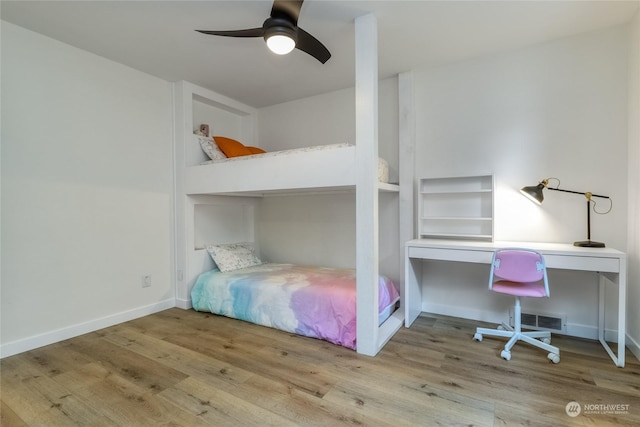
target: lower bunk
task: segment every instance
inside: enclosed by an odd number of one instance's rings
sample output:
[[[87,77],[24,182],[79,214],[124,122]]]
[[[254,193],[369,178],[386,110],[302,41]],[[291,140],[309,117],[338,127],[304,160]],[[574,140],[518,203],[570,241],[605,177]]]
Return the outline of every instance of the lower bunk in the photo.
[[[216,269],[200,274],[191,292],[192,305],[195,310],[209,312],[297,334],[320,339],[355,350],[356,346],[356,271],[352,269],[304,266],[289,264],[266,263],[224,272]],[[382,324],[394,311],[399,301],[399,292],[395,283],[385,276],[379,276],[378,285],[379,290],[378,323]]]

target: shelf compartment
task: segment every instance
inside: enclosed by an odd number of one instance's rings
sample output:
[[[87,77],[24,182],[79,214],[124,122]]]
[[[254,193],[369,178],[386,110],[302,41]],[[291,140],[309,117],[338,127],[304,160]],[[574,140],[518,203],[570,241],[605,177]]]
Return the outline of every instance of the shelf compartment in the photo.
[[[421,204],[421,217],[482,217],[493,218],[493,201],[492,192],[475,192],[445,193],[423,193],[419,199]]]
[[[463,218],[441,217],[428,217],[421,219],[421,236],[466,236],[464,237],[472,236],[475,238],[491,239],[493,224],[491,218]]]
[[[449,193],[493,192],[493,175],[484,175],[482,176],[449,177],[445,178],[426,178],[420,180],[420,193],[428,194]]]
[[[488,175],[475,176],[454,177],[446,178],[424,178],[420,180],[418,197],[419,209],[418,238],[443,238],[473,240],[493,240],[494,212],[493,175]]]

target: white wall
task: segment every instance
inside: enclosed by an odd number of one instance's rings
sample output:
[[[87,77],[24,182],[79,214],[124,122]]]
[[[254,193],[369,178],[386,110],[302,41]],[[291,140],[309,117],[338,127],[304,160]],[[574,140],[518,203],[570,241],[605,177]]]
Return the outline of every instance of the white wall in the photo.
[[[262,258],[267,261],[351,268],[355,268],[356,258],[356,236],[355,193],[346,194],[268,197],[260,201],[258,236]],[[399,280],[400,258],[398,236],[397,194],[381,193],[379,201],[379,217],[380,221],[379,234],[379,272],[395,280]]]
[[[272,151],[311,146],[344,143],[355,144],[355,87],[263,108],[258,110],[258,144],[267,151]],[[390,164],[390,181],[397,182],[398,174],[398,106],[397,77],[381,80],[379,87],[379,155]]]
[[[268,151],[282,150],[309,146],[342,143],[355,144],[355,94],[353,88],[338,91],[262,108],[258,111],[258,127],[259,143],[261,147]]]
[[[628,218],[629,223],[628,228],[628,298],[627,306],[628,314],[627,318],[628,334],[635,354],[640,360],[640,209],[640,76],[640,10],[630,24],[629,41],[629,66],[628,71],[629,81],[628,143],[629,147],[628,156],[629,183],[628,194],[629,203]]]
[[[174,304],[171,246],[171,190],[172,186],[171,87],[169,83],[2,21],[2,207],[1,338],[3,356],[148,313]],[[151,274],[152,286],[142,289],[142,276]]]
[[[606,242],[608,246],[625,250],[627,245],[627,81],[627,35],[624,26],[577,36],[435,69],[416,70],[414,75],[416,115],[416,177],[456,176],[492,172],[495,176],[495,240],[570,242],[586,239],[586,202],[582,196],[546,191],[544,205],[536,206],[520,195],[518,189],[547,177],[559,177],[564,188],[607,195],[613,197],[613,210],[607,215],[592,215],[592,239]],[[456,274],[451,274],[451,265],[434,265],[426,269],[423,309],[495,321],[501,319],[513,303],[510,298],[500,299],[486,291],[487,267],[461,267]],[[582,333],[595,327],[596,275],[552,271],[552,299],[526,303],[538,310],[556,314],[567,314],[573,333]],[[599,211],[609,206],[597,200]],[[583,303],[595,308],[590,311],[582,309]]]
[[[275,262],[292,262],[355,268],[355,193],[347,194],[269,197],[260,202],[258,210],[258,239],[264,259]],[[324,145],[344,142],[355,144],[355,90],[352,88],[263,108],[258,111],[258,137],[259,145],[269,151],[316,145]],[[379,92],[379,155],[390,163],[390,181],[398,182],[398,112],[397,77],[380,81]],[[400,277],[400,252],[398,232],[398,195],[380,193],[380,218],[380,272],[396,280]],[[328,168],[332,165],[317,165]]]

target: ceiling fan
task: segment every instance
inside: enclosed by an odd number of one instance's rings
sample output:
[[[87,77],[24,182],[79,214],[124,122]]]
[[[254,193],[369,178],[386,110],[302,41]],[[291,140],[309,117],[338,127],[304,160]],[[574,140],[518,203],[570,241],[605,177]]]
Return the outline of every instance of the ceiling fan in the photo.
[[[327,62],[331,55],[327,48],[318,40],[310,34],[297,26],[298,17],[304,0],[275,0],[272,7],[270,17],[265,20],[262,27],[249,29],[220,31],[195,30],[204,34],[231,37],[263,37],[271,50],[275,53],[283,55],[289,53],[295,48],[305,52],[315,58],[323,64]]]

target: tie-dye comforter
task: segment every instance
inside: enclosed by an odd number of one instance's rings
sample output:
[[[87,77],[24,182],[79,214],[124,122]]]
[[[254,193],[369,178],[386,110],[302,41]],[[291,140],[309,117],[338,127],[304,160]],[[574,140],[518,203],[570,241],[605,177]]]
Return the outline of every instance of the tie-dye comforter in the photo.
[[[322,339],[352,349],[356,349],[356,281],[355,270],[269,263],[230,272],[209,271],[200,275],[191,292],[193,308],[198,311],[205,311],[311,337]],[[394,282],[381,275],[378,282],[379,290],[379,312],[382,313],[399,300],[399,294]]]

